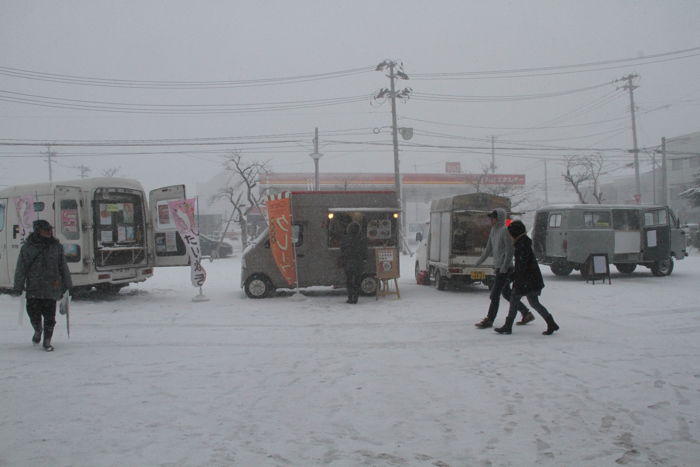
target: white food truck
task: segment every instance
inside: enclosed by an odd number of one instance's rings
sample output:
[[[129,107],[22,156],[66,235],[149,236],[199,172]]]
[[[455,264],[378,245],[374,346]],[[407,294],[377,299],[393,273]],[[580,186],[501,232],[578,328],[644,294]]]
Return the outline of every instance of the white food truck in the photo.
[[[22,228],[32,230],[32,220],[45,219],[54,226],[54,235],[62,243],[75,291],[87,290],[94,287],[107,292],[115,292],[130,283],[143,281],[152,276],[154,267],[187,265],[189,260],[185,246],[170,218],[167,202],[186,198],[184,185],[165,187],[151,191],[147,199],[141,184],[135,180],[106,177],[102,178],[88,178],[68,181],[14,186],[0,190],[0,289],[12,289],[15,269],[22,242]]]

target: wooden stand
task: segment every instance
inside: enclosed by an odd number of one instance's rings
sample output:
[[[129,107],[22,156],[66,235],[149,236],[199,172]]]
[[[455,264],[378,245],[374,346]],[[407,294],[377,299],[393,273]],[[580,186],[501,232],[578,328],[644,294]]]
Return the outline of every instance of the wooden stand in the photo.
[[[400,294],[398,285],[399,269],[399,256],[397,248],[386,247],[388,248],[379,248],[375,250],[375,261],[377,290],[376,299],[378,300],[380,296],[395,295],[400,299]],[[394,281],[394,291],[390,290],[389,281]]]
[[[380,296],[395,295],[397,296],[397,299],[400,299],[400,293],[397,278],[391,279],[377,279],[377,288],[376,299],[378,300]],[[395,291],[390,290],[389,281],[393,279]]]

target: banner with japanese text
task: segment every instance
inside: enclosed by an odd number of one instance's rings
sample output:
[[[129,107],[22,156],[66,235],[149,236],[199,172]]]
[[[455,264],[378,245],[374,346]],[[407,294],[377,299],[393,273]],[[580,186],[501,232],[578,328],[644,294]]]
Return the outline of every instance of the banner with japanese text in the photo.
[[[199,241],[199,236],[196,228],[195,215],[195,207],[196,199],[192,199],[176,200],[168,202],[168,208],[170,213],[170,217],[174,222],[177,229],[186,247],[190,261],[191,269],[191,280],[194,287],[201,287],[206,280],[206,272],[201,263],[201,251]]]
[[[27,236],[32,232],[33,226],[33,221],[35,220],[36,214],[34,208],[34,204],[35,200],[33,195],[22,195],[22,196],[15,198],[15,205],[20,232],[19,232],[21,241],[24,242]]]
[[[278,195],[269,196],[267,203],[270,248],[277,266],[280,272],[290,286],[297,284],[297,274],[293,235],[292,215],[291,208],[291,201],[289,192],[284,192]]]

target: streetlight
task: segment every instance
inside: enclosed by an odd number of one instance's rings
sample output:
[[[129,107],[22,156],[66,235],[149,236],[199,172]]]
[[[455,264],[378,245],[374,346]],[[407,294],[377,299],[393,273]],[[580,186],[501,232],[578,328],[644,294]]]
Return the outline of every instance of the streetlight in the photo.
[[[314,191],[320,191],[319,174],[319,161],[323,154],[318,152],[318,140],[319,142],[318,133],[318,128],[315,128],[315,136],[313,141],[314,143],[314,152],[308,155],[314,160],[315,170],[315,176]]]

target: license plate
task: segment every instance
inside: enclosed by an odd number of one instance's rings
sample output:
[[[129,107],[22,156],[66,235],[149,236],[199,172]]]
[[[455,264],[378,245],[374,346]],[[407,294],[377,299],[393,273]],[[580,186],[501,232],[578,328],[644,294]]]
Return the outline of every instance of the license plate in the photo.
[[[486,273],[482,271],[475,271],[470,273],[470,278],[473,280],[485,280],[486,278]]]

